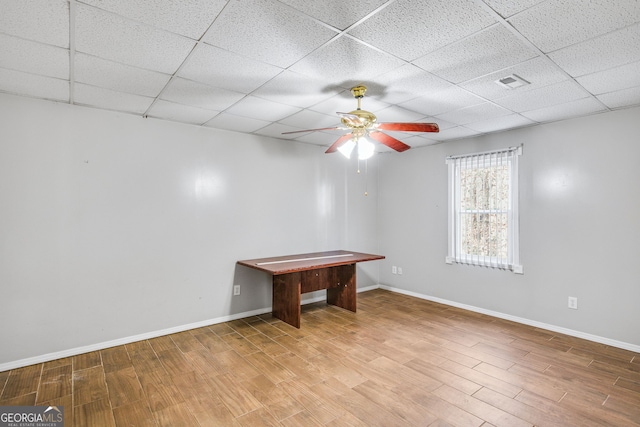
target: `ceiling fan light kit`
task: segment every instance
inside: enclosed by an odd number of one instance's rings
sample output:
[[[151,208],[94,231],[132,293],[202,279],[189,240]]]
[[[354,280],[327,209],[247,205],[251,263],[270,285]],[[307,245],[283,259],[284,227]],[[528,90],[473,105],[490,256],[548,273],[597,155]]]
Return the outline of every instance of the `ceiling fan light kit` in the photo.
[[[337,139],[325,152],[330,154],[338,150],[349,159],[354,147],[358,146],[358,156],[361,161],[374,155],[375,147],[370,138],[394,150],[400,152],[407,150],[411,147],[399,140],[380,131],[382,130],[408,132],[440,132],[437,123],[377,123],[377,117],[373,113],[361,109],[361,101],[366,91],[366,86],[360,85],[351,88],[351,92],[357,100],[357,109],[347,113],[337,112],[341,119],[342,126],[286,132],[282,134],[288,134],[327,130],[342,129],[351,131]]]
[[[337,150],[342,154],[348,159],[349,159],[355,147],[357,147],[358,159],[361,160],[365,160],[373,156],[375,151],[375,147],[373,143],[366,138],[361,137],[356,140],[355,138],[350,139],[339,147]]]

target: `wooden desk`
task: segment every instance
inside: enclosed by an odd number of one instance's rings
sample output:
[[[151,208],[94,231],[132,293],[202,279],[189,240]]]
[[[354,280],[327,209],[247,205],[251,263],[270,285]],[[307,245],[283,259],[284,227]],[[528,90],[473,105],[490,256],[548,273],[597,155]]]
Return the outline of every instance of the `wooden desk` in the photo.
[[[272,310],[274,316],[300,329],[301,294],[324,289],[327,289],[327,303],[356,312],[356,272],[355,263],[360,262],[383,259],[384,256],[339,250],[239,261],[238,264],[270,273],[272,277],[273,289]]]

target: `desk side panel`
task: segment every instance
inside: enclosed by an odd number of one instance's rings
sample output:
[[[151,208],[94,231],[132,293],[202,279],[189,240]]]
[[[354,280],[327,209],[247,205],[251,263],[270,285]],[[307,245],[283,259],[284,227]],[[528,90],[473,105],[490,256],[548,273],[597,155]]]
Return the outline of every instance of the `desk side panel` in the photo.
[[[289,273],[291,274],[277,275],[273,275],[273,288],[272,315],[286,323],[294,326],[300,329],[301,299],[301,272]]]

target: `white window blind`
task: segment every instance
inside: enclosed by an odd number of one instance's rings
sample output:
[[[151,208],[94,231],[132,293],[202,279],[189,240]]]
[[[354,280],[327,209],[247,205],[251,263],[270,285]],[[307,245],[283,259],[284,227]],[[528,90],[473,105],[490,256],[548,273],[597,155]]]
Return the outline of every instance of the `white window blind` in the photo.
[[[521,147],[512,147],[507,149],[459,156],[447,157],[449,176],[449,239],[447,263],[457,263],[511,270],[517,273],[523,273],[519,258],[518,189],[518,157],[522,151]]]

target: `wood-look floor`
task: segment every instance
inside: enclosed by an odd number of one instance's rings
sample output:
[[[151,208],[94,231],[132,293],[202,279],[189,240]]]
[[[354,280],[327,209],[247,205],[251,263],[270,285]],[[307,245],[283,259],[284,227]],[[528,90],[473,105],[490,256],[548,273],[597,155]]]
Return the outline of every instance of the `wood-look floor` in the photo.
[[[358,314],[320,303],[303,307],[302,327],[298,330],[268,315],[248,318],[4,372],[0,372],[0,405],[64,405],[66,426],[90,427],[113,426],[434,426],[640,426],[640,354],[542,330],[382,290],[358,294]]]

